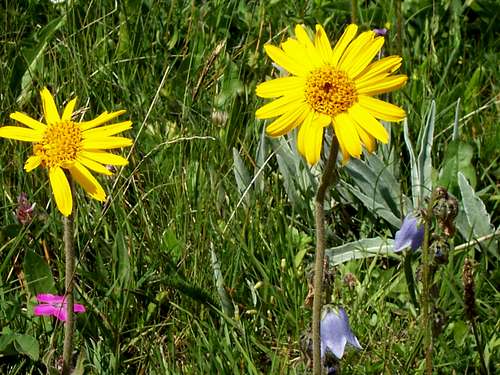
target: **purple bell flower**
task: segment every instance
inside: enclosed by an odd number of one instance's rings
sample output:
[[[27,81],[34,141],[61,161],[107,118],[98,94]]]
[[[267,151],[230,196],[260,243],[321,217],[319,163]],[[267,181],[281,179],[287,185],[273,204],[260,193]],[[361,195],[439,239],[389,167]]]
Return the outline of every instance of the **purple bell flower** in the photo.
[[[419,224],[417,218],[411,214],[410,214],[405,217],[401,226],[400,230],[396,232],[394,246],[394,251],[398,252],[410,246],[413,251],[418,249],[422,245],[424,237],[424,226],[421,224]]]
[[[320,324],[321,350],[321,357],[324,358],[327,351],[331,351],[339,360],[343,356],[346,344],[349,344],[358,349],[362,349],[362,348],[358,340],[351,330],[349,323],[348,317],[344,309],[341,306],[338,310],[326,305],[323,309],[323,315]]]

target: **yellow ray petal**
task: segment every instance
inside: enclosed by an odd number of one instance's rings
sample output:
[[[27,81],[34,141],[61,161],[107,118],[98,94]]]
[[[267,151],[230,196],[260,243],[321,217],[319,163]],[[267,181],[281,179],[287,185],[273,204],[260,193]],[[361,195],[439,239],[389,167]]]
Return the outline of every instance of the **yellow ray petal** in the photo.
[[[274,62],[287,71],[295,75],[302,76],[306,76],[309,72],[303,64],[294,60],[289,56],[281,49],[275,46],[269,44],[264,46],[264,48],[267,54]]]
[[[342,162],[343,166],[344,165],[349,161],[350,157],[349,153],[347,151],[343,142],[342,143],[342,139],[337,138],[337,139],[339,143],[339,147],[343,157]]]
[[[42,158],[39,156],[33,155],[28,158],[25,163],[24,168],[27,171],[25,172],[29,172],[36,168],[41,164]]]
[[[367,150],[371,153],[375,150],[376,144],[376,143],[373,137],[368,134],[364,129],[355,122],[356,129],[360,138]]]
[[[41,96],[44,115],[47,124],[52,124],[57,122],[61,120],[53,97],[49,91],[45,86],[41,91]]]
[[[365,31],[353,40],[347,48],[341,58],[338,64],[338,67],[343,70],[347,70],[348,67],[356,61],[361,52],[366,50],[373,41],[375,35],[373,31]]]
[[[75,99],[70,100],[64,109],[63,113],[62,118],[63,121],[67,121],[71,120],[72,115],[76,104],[77,98],[73,98]]]
[[[101,127],[98,127],[88,130],[82,132],[82,138],[86,139],[89,138],[99,138],[111,136],[122,132],[131,128],[133,123],[130,121],[126,121],[124,122],[118,123]]]
[[[49,178],[56,204],[60,212],[65,216],[69,216],[72,211],[72,204],[73,206],[71,191],[69,183],[65,174],[62,168],[58,167],[53,167],[49,169]]]
[[[309,111],[308,105],[304,103],[298,106],[292,111],[288,112],[284,114],[266,127],[266,131],[269,136],[276,137],[286,134],[297,126],[303,123]]]
[[[358,29],[358,26],[354,24],[349,24],[351,25],[347,26],[343,34],[335,46],[332,53],[332,57],[331,64],[335,67],[337,66],[339,61],[347,47],[352,40],[356,34]]]
[[[352,79],[355,79],[370,63],[377,54],[378,54],[384,43],[384,37],[377,37],[367,46],[358,53],[349,64],[346,64],[345,70]]]
[[[34,130],[36,130],[42,132],[46,130],[46,125],[38,121],[23,113],[19,112],[15,112],[11,114],[10,113],[10,118],[19,122],[29,127]]]
[[[303,25],[299,24],[298,23],[295,27],[295,35],[298,41],[299,42],[307,48],[314,48],[314,46],[310,38]]]
[[[381,123],[377,120],[366,110],[359,104],[356,104],[348,110],[348,113],[355,122],[364,129],[367,133],[384,143],[388,143],[388,134],[386,130]]]
[[[378,76],[384,77],[398,69],[401,65],[402,58],[399,56],[390,56],[374,62],[367,66],[365,70],[361,73],[359,75],[355,80],[358,85],[365,81],[370,80],[375,77]]]
[[[104,112],[94,119],[89,121],[81,122],[80,125],[82,131],[99,126],[122,114],[126,112],[126,110],[121,110],[110,113],[106,111]]]
[[[102,164],[105,164],[117,166],[123,166],[128,164],[128,160],[121,156],[114,154],[96,150],[86,150],[88,151],[83,150],[78,153],[79,155],[89,159],[93,160]]]
[[[371,97],[363,95],[358,95],[358,102],[360,106],[361,106],[374,116],[375,118],[387,121],[399,121],[403,120],[406,116],[405,111],[399,107],[387,102]]]
[[[324,127],[320,125],[314,123],[314,115],[309,115],[304,123],[301,127],[299,131],[297,142],[298,149],[300,153],[304,156],[309,165],[313,165],[317,163],[320,159],[323,140],[323,135]]]
[[[308,48],[295,39],[290,38],[282,44],[281,47],[288,56],[295,61],[300,61],[300,63],[306,71],[310,71],[322,65],[319,55],[313,46]]]
[[[0,137],[17,140],[29,142],[40,142],[43,137],[43,131],[35,130],[27,128],[22,127],[10,126],[0,127]]]
[[[318,24],[316,26],[315,41],[315,45],[318,52],[321,57],[324,64],[328,64],[332,61],[333,55],[331,45],[325,31],[322,26]]]
[[[305,79],[301,77],[290,76],[288,77],[284,77],[271,80],[261,83],[256,87],[256,95],[263,98],[271,98],[283,96],[287,94],[292,91],[304,92],[305,84]]]
[[[101,164],[90,159],[88,159],[84,157],[79,154],[76,159],[76,161],[77,161],[89,169],[101,174],[108,175],[112,175],[112,172],[106,168],[106,167]]]
[[[128,138],[122,137],[108,137],[100,139],[83,139],[81,143],[82,149],[86,150],[103,149],[112,149],[126,147],[132,145],[132,140]]]
[[[288,95],[277,99],[257,109],[256,114],[257,119],[265,119],[275,117],[283,114],[287,112],[292,111],[299,105],[304,102],[304,92],[292,92]]]
[[[345,112],[341,113],[333,118],[333,122],[335,133],[340,143],[340,139],[347,153],[359,159],[362,151],[361,144],[353,119]]]
[[[84,165],[76,161],[71,168],[69,168],[71,175],[79,185],[81,185],[88,194],[93,198],[99,201],[104,201],[106,198],[106,194],[103,188],[95,178]]]
[[[405,85],[407,81],[408,77],[405,75],[396,75],[394,76],[386,77],[382,79],[379,79],[376,77],[371,80],[365,81],[359,84],[356,81],[356,87],[358,95],[364,95],[371,96],[388,92],[393,91]]]

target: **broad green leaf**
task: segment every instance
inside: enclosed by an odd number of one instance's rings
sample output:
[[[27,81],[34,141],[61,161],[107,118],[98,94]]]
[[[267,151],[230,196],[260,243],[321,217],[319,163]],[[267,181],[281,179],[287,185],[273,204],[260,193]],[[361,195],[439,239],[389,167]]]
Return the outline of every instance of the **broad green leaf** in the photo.
[[[416,157],[413,148],[409,133],[407,118],[405,118],[403,123],[404,133],[404,138],[405,142],[410,158],[411,180],[412,190],[412,194],[413,206],[418,207],[420,203],[420,188],[421,190],[419,171],[417,167]]]
[[[493,233],[494,229],[491,224],[491,219],[482,200],[477,196],[465,177],[461,172],[458,172],[458,181],[462,198],[463,209],[464,209],[468,222],[476,238],[488,235]],[[492,254],[498,257],[498,244],[496,240],[492,239],[489,243],[485,244]]]
[[[131,269],[128,245],[122,230],[120,228],[117,232],[114,238],[114,248],[113,250],[116,262],[116,274],[115,281],[119,281],[120,288],[126,288],[129,281],[131,273]]]
[[[32,250],[27,250],[23,262],[23,268],[29,290],[32,295],[35,295],[41,293],[46,293],[57,294],[52,273],[48,265],[43,258]]]
[[[234,160],[233,170],[240,195],[241,196],[244,194],[250,184],[251,180],[249,173],[246,168],[241,158],[237,149],[233,147],[233,162]],[[248,202],[248,193],[245,198]]]
[[[382,256],[387,257],[391,256],[396,258],[399,256],[393,251],[394,245],[394,240],[390,239],[374,238],[369,238],[356,241],[339,246],[331,248],[325,250],[325,254],[329,257],[329,262],[332,267],[355,259],[362,259],[377,256]]]
[[[28,355],[32,360],[37,361],[39,357],[39,344],[37,339],[29,335],[17,334],[15,338],[14,345],[18,353]]]

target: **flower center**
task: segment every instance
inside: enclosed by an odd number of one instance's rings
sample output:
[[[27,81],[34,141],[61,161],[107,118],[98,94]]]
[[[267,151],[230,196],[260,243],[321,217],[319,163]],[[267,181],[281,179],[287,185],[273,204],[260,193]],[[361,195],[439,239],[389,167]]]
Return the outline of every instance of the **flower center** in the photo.
[[[82,132],[79,124],[72,121],[62,121],[47,125],[47,128],[43,137],[42,141],[34,145],[34,154],[42,158],[42,166],[49,168],[57,166],[61,166],[68,162],[73,162],[76,158],[77,154],[81,149]]]
[[[327,65],[313,71],[306,80],[305,96],[306,102],[317,112],[331,116],[347,111],[357,100],[357,95],[354,82],[350,80],[345,72],[336,69]]]

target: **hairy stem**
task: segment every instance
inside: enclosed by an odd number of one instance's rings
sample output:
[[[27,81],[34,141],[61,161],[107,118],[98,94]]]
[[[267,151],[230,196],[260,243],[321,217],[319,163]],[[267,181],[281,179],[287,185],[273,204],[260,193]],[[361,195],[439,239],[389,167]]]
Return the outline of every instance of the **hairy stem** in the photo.
[[[339,148],[338,141],[334,134],[331,143],[329,156],[321,178],[320,184],[318,188],[315,201],[316,247],[314,277],[313,323],[313,374],[320,375],[322,370],[321,362],[320,341],[320,325],[322,306],[322,296],[323,274],[325,247],[325,226],[324,203],[326,192],[328,188],[336,179],[336,161]]]
[[[432,216],[432,210],[434,199],[434,193],[433,193],[430,200],[424,222],[424,240],[422,248],[422,301],[421,305],[422,311],[422,327],[424,335],[425,374],[432,375],[432,329],[430,319],[430,254],[429,249],[430,231]]]
[[[357,9],[358,11],[357,4],[357,0],[351,0],[351,23],[356,24],[357,24],[358,20]]]
[[[70,216],[64,218],[64,235],[63,235],[65,254],[65,299],[67,311],[67,319],[65,323],[65,330],[63,352],[63,366],[62,375],[69,375],[71,372],[74,326],[74,312],[73,314],[74,304],[73,289],[75,269],[74,231],[74,221],[76,206],[74,187],[74,183],[69,173],[66,174],[70,185],[73,207]]]

